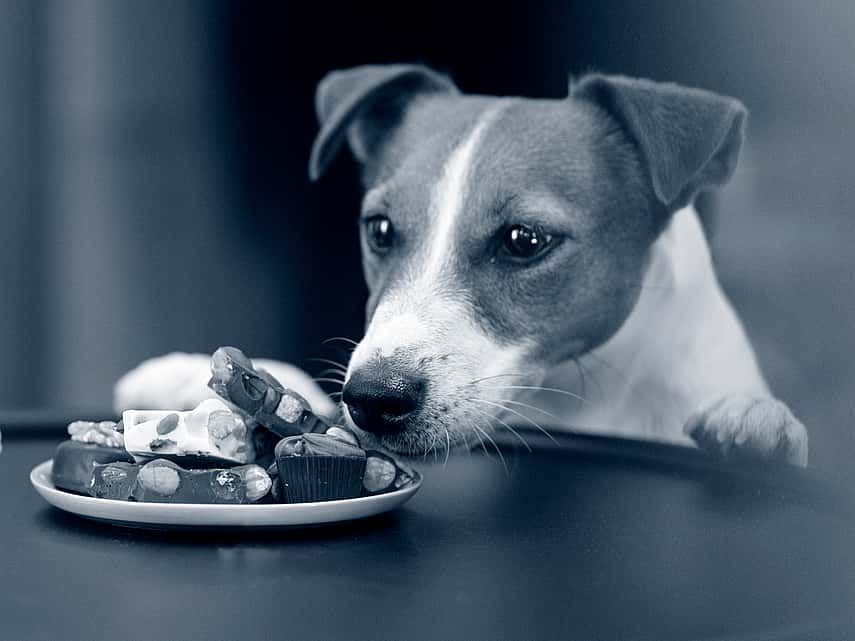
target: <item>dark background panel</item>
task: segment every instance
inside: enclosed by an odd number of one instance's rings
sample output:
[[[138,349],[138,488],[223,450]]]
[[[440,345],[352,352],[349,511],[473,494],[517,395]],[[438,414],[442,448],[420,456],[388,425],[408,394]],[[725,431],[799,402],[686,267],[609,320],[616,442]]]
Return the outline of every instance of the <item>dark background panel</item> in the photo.
[[[315,83],[330,69],[369,62],[422,61],[445,71],[466,91],[555,97],[565,94],[568,75],[592,69],[682,82],[737,96],[752,110],[748,144],[733,182],[708,202],[712,245],[723,283],[745,321],[771,384],[807,423],[812,437],[812,461],[820,468],[855,479],[849,456],[855,445],[855,348],[853,172],[855,78],[855,4],[846,1],[590,2],[333,4],[328,3],[81,0],[75,3],[0,0],[0,120],[1,164],[0,345],[8,365],[0,370],[0,404],[3,408],[80,406],[100,409],[109,403],[111,382],[141,359],[171,350],[209,351],[223,342],[306,366],[308,357],[338,355],[321,344],[329,335],[360,337],[365,293],[359,269],[355,222],[359,196],[355,167],[345,152],[317,186],[307,180],[306,163],[316,126],[312,103]]]

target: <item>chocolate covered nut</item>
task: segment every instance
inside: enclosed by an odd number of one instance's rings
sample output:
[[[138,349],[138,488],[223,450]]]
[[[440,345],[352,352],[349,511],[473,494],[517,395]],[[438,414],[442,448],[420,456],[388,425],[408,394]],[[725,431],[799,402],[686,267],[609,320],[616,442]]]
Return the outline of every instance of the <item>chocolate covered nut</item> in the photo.
[[[363,487],[366,492],[370,494],[375,494],[391,490],[398,474],[398,468],[392,458],[380,452],[374,451],[366,451],[367,456],[365,474],[363,478]]]
[[[176,493],[180,485],[180,480],[179,467],[167,461],[154,461],[143,466],[139,471],[137,479],[139,485],[143,492],[150,491],[165,496],[170,496]]]
[[[93,471],[96,465],[121,461],[126,462],[134,462],[124,449],[69,440],[63,442],[58,446],[53,459],[52,470],[52,479],[55,486],[60,489],[84,494],[88,493]]]
[[[254,465],[244,466],[243,475],[243,482],[245,486],[245,492],[247,501],[254,502],[260,499],[269,493],[272,489],[272,480],[268,474],[260,466]],[[234,468],[228,471],[234,473]]]
[[[129,500],[133,492],[137,479],[139,468],[136,464],[124,462],[116,462],[103,465],[96,464],[90,480],[89,493],[92,497],[119,500]]]

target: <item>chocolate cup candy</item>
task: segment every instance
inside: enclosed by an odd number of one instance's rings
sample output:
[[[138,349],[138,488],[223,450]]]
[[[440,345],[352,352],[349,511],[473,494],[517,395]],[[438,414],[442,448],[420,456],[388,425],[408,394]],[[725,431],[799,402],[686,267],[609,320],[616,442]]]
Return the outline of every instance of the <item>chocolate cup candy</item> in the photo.
[[[58,446],[53,459],[52,470],[52,479],[55,486],[60,489],[83,494],[88,493],[94,468],[98,464],[106,464],[120,461],[132,463],[133,459],[124,449],[68,440],[63,442]]]
[[[366,456],[363,450],[335,437],[322,434],[306,434],[284,439],[276,446],[276,462],[282,500],[287,503],[297,503],[343,499],[360,496],[366,463]]]
[[[278,461],[280,492],[284,503],[297,503],[345,499],[360,496],[362,489],[362,482],[366,461],[364,457],[343,457],[308,456],[304,457],[286,457]]]

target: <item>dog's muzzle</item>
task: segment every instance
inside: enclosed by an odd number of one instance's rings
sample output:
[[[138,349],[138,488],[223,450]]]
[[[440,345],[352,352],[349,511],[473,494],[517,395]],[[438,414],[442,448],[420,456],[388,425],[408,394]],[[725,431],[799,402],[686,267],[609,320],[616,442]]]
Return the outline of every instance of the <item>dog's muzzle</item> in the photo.
[[[353,372],[344,386],[342,400],[346,405],[351,418],[358,427],[366,431],[379,435],[397,434],[404,431],[408,418],[420,411],[426,387],[426,379],[415,372],[409,372],[383,358],[374,358]]]

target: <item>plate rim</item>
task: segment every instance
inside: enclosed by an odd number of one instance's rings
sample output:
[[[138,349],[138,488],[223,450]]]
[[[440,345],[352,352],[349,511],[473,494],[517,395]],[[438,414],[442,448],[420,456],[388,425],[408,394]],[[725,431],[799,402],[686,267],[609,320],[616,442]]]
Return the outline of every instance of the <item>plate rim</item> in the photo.
[[[79,495],[56,488],[51,479],[53,458],[34,465],[29,474],[31,485],[41,497],[56,508],[85,518],[127,526],[148,527],[154,526],[175,527],[239,528],[284,527],[342,522],[373,516],[392,510],[407,502],[421,487],[424,477],[414,470],[414,481],[406,487],[377,495],[345,499],[300,503],[230,504],[159,503],[126,501]]]

